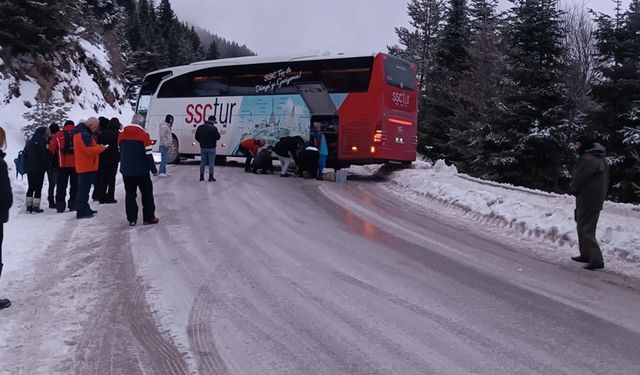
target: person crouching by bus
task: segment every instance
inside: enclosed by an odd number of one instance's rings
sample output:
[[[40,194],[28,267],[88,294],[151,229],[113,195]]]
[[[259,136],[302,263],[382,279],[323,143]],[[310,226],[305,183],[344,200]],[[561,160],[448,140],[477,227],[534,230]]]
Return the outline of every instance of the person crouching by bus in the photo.
[[[159,172],[158,177],[168,177],[167,170],[167,164],[169,153],[170,148],[173,142],[172,133],[171,129],[174,122],[174,117],[168,113],[165,118],[165,121],[160,124],[159,129],[159,151],[161,155],[161,159],[159,167]]]
[[[78,182],[78,189],[76,199],[76,219],[92,218],[98,212],[90,208],[89,201],[89,195],[91,187],[95,180],[97,172],[99,168],[99,155],[105,150],[107,146],[97,144],[94,134],[97,130],[99,125],[98,119],[94,117],[90,117],[85,123],[80,123],[75,127],[73,139],[75,166]]]
[[[254,157],[257,157],[260,147],[265,146],[265,141],[263,140],[249,138],[241,142],[239,146],[239,151],[246,157],[245,161],[244,172],[251,172],[251,162]]]
[[[275,152],[279,159],[281,166],[281,177],[289,177],[288,170],[292,159],[296,152],[298,146],[298,142],[302,138],[298,137],[285,136],[280,139],[273,148],[273,152]]]
[[[152,153],[152,143],[149,135],[142,126],[144,119],[140,114],[135,114],[132,119],[132,124],[124,127],[118,138],[118,144],[120,149],[121,163],[120,171],[122,175],[125,188],[125,208],[126,216],[130,226],[135,226],[138,218],[137,191],[139,188],[143,209],[143,225],[156,224],[160,221],[155,215],[155,207],[153,193],[153,184],[149,173],[157,174],[157,170],[155,164]]]
[[[59,166],[57,174],[55,202],[57,212],[61,213],[65,211],[66,207],[65,199],[66,197],[67,186],[70,186],[68,205],[70,211],[75,211],[75,204],[77,188],[77,177],[75,169],[75,161],[73,143],[73,133],[75,126],[74,121],[68,120],[64,124],[62,130],[54,134],[49,144],[49,151],[54,154]]]
[[[254,174],[258,173],[258,169],[259,170],[263,171],[260,173],[265,174],[269,171],[270,173],[274,173],[273,162],[272,164],[271,154],[274,149],[270,146],[269,146],[262,149],[258,152],[253,160],[252,169]]]
[[[209,164],[209,182],[217,181],[214,177],[214,165],[216,154],[216,148],[217,142],[220,138],[220,134],[215,126],[216,120],[215,116],[209,116],[207,120],[197,128],[195,136],[196,141],[199,142],[201,150],[200,171],[200,181],[204,181],[204,175],[205,165]]]
[[[50,136],[50,131],[48,127],[38,127],[25,147],[26,164],[26,168],[28,180],[28,187],[26,195],[26,204],[28,213],[40,213],[44,211],[40,207],[42,190],[46,171],[49,169],[51,161],[50,162],[51,155],[47,148]]]

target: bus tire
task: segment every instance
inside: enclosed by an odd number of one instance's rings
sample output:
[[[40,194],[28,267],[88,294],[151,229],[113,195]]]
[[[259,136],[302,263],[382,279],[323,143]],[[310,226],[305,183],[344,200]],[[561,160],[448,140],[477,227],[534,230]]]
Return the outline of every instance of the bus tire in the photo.
[[[172,139],[172,143],[169,149],[168,158],[168,163],[171,164],[175,164],[179,163],[180,158],[179,155],[179,142],[177,138],[173,134]]]
[[[214,164],[217,165],[225,165],[227,161],[227,157],[225,156],[216,156],[215,159]]]

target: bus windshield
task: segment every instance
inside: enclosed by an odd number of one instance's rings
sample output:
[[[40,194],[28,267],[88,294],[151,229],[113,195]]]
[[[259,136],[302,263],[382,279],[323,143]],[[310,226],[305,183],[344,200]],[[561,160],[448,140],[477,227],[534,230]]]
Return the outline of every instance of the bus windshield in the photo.
[[[136,112],[142,115],[146,119],[147,114],[152,95],[154,94],[157,89],[163,78],[171,74],[171,70],[162,72],[150,75],[145,78],[140,89],[139,99],[136,108]]]
[[[408,62],[389,56],[388,55],[384,61],[385,79],[388,84],[403,89],[410,90],[414,90],[415,74],[411,66]]]

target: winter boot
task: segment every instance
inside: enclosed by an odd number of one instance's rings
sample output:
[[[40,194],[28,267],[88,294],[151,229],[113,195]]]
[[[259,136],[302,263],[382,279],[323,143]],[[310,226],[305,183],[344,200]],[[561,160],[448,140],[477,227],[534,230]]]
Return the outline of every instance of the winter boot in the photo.
[[[10,300],[6,299],[0,299],[0,310],[8,307],[12,305],[11,304]],[[1,263],[0,263],[0,277],[2,273],[3,264]]]
[[[200,175],[199,181],[204,181],[204,176],[202,175]]]
[[[71,200],[71,198],[68,202],[68,205],[69,211],[75,211],[75,199]]]
[[[26,196],[26,206],[27,212],[32,213],[33,211],[33,197]]]
[[[51,209],[55,209],[57,208],[55,200],[53,197],[48,197],[49,208]]]
[[[211,182],[213,182],[217,180],[213,177],[212,173],[210,176],[209,174],[209,177],[208,181]]]
[[[34,198],[33,201],[32,213],[42,213],[43,211],[40,207],[41,198]]]

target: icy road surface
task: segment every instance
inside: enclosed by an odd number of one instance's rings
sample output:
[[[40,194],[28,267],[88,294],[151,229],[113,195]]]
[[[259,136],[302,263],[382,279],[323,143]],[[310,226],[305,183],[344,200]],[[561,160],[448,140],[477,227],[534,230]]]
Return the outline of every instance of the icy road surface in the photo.
[[[579,264],[560,264],[535,259],[524,247],[477,228],[464,228],[460,222],[387,193],[375,182],[364,179],[343,184],[248,174],[238,167],[216,167],[217,183],[197,182],[197,164],[170,167],[171,178],[153,178],[159,225],[128,227],[124,215],[124,195],[119,185],[119,205],[93,205],[100,211],[96,219],[77,222],[70,214],[56,215],[51,210],[34,220],[53,229],[49,239],[28,238],[44,247],[41,254],[34,257],[32,266],[3,275],[2,294],[14,299],[14,306],[0,313],[0,373],[159,374],[441,374],[640,374],[640,294],[637,281],[609,273],[583,271]]]

